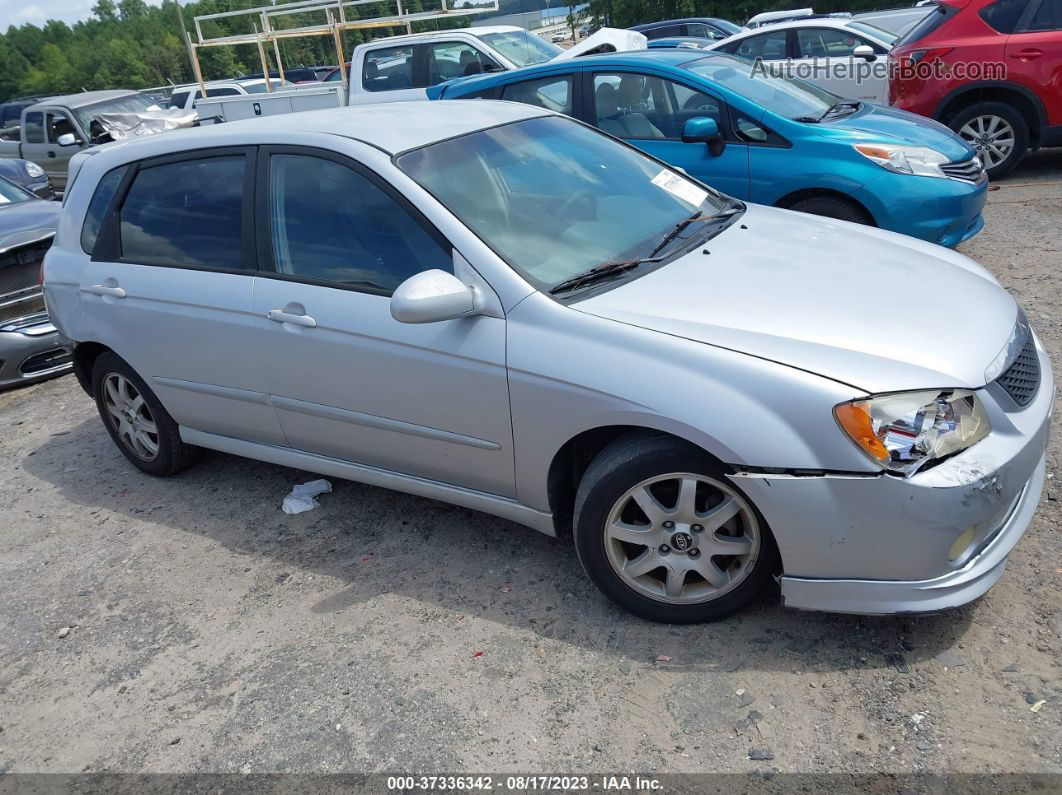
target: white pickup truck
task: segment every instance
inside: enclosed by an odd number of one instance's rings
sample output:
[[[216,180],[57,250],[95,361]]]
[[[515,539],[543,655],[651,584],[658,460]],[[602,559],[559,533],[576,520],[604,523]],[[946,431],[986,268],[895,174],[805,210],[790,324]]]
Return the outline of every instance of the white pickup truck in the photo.
[[[349,69],[347,94],[343,95],[341,82],[323,82],[318,86],[247,96],[208,97],[197,100],[196,106],[201,118],[217,116],[228,121],[246,118],[337,106],[426,99],[428,87],[459,77],[492,71],[504,71],[542,63],[609,51],[645,49],[647,38],[639,32],[604,28],[583,41],[566,50],[534,34],[516,26],[484,26],[376,39],[354,47]]]

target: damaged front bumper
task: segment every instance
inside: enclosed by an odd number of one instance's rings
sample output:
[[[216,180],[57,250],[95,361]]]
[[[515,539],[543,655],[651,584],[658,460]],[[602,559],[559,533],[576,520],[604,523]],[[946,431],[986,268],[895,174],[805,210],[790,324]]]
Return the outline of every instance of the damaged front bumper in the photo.
[[[1040,348],[1041,383],[1035,399],[1024,409],[1017,409],[995,383],[979,391],[993,426],[990,435],[964,452],[906,479],[888,474],[811,476],[757,475],[735,476],[735,482],[753,499],[774,531],[783,560],[782,593],[785,605],[802,609],[859,614],[928,613],[960,606],[982,596],[1003,574],[1007,557],[1034,517],[1045,479],[1045,455],[1054,395],[1054,381],[1046,354]]]

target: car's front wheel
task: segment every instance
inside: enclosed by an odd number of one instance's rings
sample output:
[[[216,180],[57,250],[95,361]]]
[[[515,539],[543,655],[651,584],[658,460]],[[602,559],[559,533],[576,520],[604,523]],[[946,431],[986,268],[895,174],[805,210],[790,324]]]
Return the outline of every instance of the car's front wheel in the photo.
[[[1022,114],[1010,105],[999,102],[979,102],[961,111],[950,120],[949,126],[975,150],[990,178],[997,178],[1009,172],[1025,157],[1029,144],[1029,127]]]
[[[94,362],[92,373],[93,392],[99,413],[112,439],[128,460],[144,472],[159,476],[172,475],[189,465],[196,459],[200,449],[182,442],[179,427],[155,395],[129,364],[113,353],[104,353]]]
[[[581,562],[591,579],[610,598],[634,614],[650,620],[672,623],[690,623],[716,620],[738,612],[767,588],[778,562],[778,551],[767,525],[748,499],[727,480],[718,463],[702,450],[672,437],[656,434],[640,434],[623,438],[606,447],[588,467],[577,493],[574,518],[576,548]]]

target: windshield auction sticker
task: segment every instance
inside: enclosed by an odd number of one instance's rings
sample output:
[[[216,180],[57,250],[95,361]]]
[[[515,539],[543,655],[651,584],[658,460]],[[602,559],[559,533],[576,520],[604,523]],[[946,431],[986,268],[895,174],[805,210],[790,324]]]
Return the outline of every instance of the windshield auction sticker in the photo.
[[[656,176],[652,178],[651,183],[661,188],[677,198],[695,207],[699,207],[707,197],[707,192],[692,183],[678,174],[664,168]]]

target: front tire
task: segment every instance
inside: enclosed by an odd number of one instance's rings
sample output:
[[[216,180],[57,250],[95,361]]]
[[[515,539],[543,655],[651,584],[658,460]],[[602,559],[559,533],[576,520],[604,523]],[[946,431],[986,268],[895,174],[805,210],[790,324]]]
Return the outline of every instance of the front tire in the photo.
[[[574,511],[575,543],[578,557],[589,577],[605,595],[633,614],[649,620],[668,623],[692,623],[714,621],[735,614],[764,592],[779,561],[776,544],[763,518],[747,498],[729,482],[718,463],[702,449],[663,434],[639,434],[621,438],[604,449],[590,465],[579,484]]]
[[[113,353],[104,353],[95,360],[92,372],[92,387],[100,416],[112,439],[126,458],[143,472],[158,476],[170,476],[197,460],[199,449],[184,443],[181,439],[178,426],[155,395],[129,364]]]
[[[978,102],[964,109],[951,118],[949,126],[974,149],[985,167],[990,179],[995,179],[1011,171],[1024,158],[1029,146],[1029,128],[1024,116],[1010,105],[1000,102]]]
[[[854,202],[840,197],[827,195],[821,195],[802,199],[790,205],[788,209],[825,217],[866,225],[873,225],[873,221],[866,212]]]

